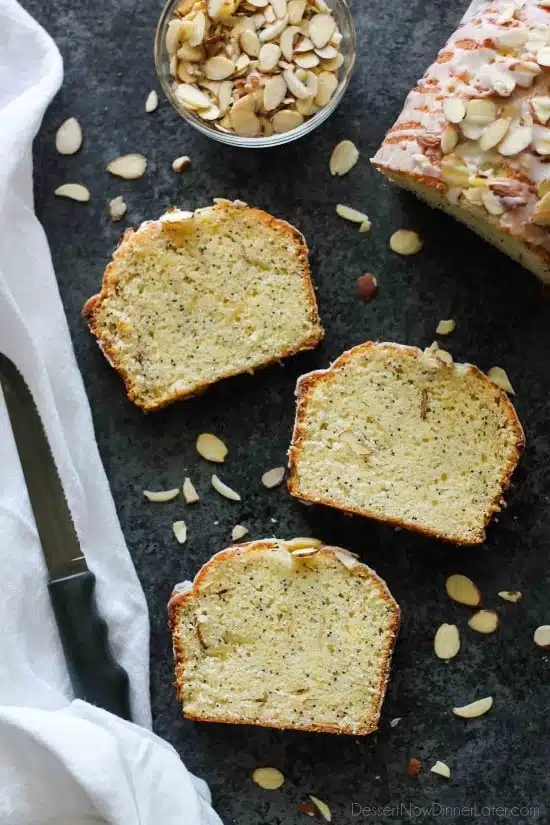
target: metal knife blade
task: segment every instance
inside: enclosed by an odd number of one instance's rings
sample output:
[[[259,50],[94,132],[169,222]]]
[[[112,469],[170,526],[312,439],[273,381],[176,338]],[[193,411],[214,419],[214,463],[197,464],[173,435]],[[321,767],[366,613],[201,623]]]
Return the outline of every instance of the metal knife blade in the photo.
[[[109,645],[107,625],[97,610],[95,595],[95,576],[88,568],[81,550],[68,505],[42,422],[30,391],[14,364],[0,352],[0,380],[38,532],[49,574],[48,590],[75,697],[83,699],[127,719],[131,719],[131,712],[128,675],[115,659]]]
[[[50,580],[87,570],[86,561],[82,553],[71,515],[41,419],[28,386],[11,360],[0,352],[0,382],[2,386],[7,409],[42,547],[48,570]]]

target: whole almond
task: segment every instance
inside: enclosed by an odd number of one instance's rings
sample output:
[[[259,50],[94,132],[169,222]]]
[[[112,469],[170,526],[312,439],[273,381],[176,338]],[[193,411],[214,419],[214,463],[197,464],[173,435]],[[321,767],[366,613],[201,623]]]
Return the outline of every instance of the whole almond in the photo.
[[[376,297],[378,284],[375,276],[370,273],[366,273],[358,278],[356,284],[357,294],[360,299],[366,302],[370,302]]]

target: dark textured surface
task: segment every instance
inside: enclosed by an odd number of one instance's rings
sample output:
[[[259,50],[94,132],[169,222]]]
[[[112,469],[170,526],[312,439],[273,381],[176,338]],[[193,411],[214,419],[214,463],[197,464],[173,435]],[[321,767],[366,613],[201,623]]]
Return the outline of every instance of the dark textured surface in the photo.
[[[176,747],[190,768],[210,782],[216,807],[227,824],[307,822],[296,806],[309,792],[329,801],[335,822],[464,823],[549,822],[548,657],[531,642],[535,626],[550,621],[548,590],[550,435],[547,404],[550,381],[550,310],[533,278],[457,224],[386,184],[367,162],[397,114],[408,88],[420,76],[460,16],[462,3],[358,0],[353,3],[360,47],[357,69],[341,108],[319,131],[295,144],[272,151],[238,151],[222,147],[190,130],[164,100],[152,116],[142,109],[149,89],[157,88],[151,52],[153,31],[161,6],[151,0],[88,3],[83,0],[26,0],[26,5],[55,37],[65,60],[66,82],[48,113],[36,145],[36,207],[47,232],[79,363],[87,386],[100,447],[128,544],[144,587],[151,613],[152,695],[156,731]],[[506,367],[518,391],[517,406],[529,444],[505,509],[482,548],[466,551],[292,502],[284,488],[266,492],[258,482],[262,471],[284,462],[293,420],[293,388],[298,374],[326,364],[346,348],[373,337],[425,346],[432,341],[438,319],[455,317],[458,329],[446,344],[457,359]],[[193,574],[212,553],[226,545],[235,522],[248,524],[251,537],[313,535],[358,551],[387,581],[403,609],[403,623],[379,735],[364,740],[182,722],[172,686],[172,664],[165,605],[173,583]],[[147,417],[129,405],[119,381],[103,359],[79,316],[83,301],[98,289],[102,271],[123,227],[157,215],[172,204],[194,208],[221,196],[240,197],[294,223],[307,235],[326,338],[321,348],[276,368],[223,383],[200,398]],[[503,620],[497,633],[487,638],[473,633],[466,626],[469,611],[446,600],[443,580],[452,572],[466,572],[480,585],[487,606],[498,608]],[[207,488],[211,468],[197,458],[193,445],[200,431],[214,431],[226,440],[231,453],[221,475],[244,495],[242,505],[224,500]],[[143,500],[142,488],[179,485],[187,469],[202,494],[201,503],[185,513],[183,503],[152,505]],[[104,172],[105,162],[128,151],[144,152],[150,161],[145,178],[135,182],[115,181]],[[443,620],[459,623],[464,649],[450,665],[437,661],[432,650],[433,631]],[[332,180],[327,167],[331,147],[343,137],[354,140],[361,149],[361,161],[348,177]],[[80,118],[86,139],[79,155],[63,159],[54,150],[55,128],[69,115]],[[402,227],[416,228],[425,242],[423,253],[404,260],[388,251],[388,235]],[[251,770],[261,764],[278,766],[288,778],[282,792],[264,792],[250,782]],[[488,694],[495,695],[495,708],[484,718],[467,722],[453,717],[451,707]],[[333,214],[338,200],[363,209],[372,217],[373,230],[365,236]],[[53,197],[54,187],[70,179],[89,185],[92,202],[85,206]],[[378,275],[380,295],[368,306],[355,299],[355,278],[367,269]],[[125,221],[113,225],[105,212],[107,200],[122,193],[130,206]],[[190,538],[183,549],[174,543],[170,522],[185,514]],[[171,173],[170,160],[184,152],[193,158],[192,170],[180,177]],[[520,605],[499,602],[497,590],[519,588],[526,594]],[[449,782],[428,772],[436,758],[447,762],[453,772]],[[417,779],[406,776],[409,757],[421,758],[425,770]],[[385,812],[357,815],[357,806],[390,806]],[[388,722],[399,715],[401,723],[392,730]]]

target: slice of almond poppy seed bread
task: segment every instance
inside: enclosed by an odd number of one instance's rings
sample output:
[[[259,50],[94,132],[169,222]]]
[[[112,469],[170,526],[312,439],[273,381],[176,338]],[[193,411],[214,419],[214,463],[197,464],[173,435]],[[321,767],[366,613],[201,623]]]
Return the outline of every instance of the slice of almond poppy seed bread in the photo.
[[[368,343],[358,346],[340,356],[329,369],[302,376],[298,381],[296,422],[290,452],[289,492],[303,501],[320,503],[465,545],[482,543],[490,517],[501,509],[504,494],[524,446],[524,434],[516,412],[505,393],[474,365],[453,363],[450,355],[434,346],[425,351],[392,343]]]
[[[384,582],[373,571],[344,549],[326,546],[308,547],[293,551],[283,540],[266,539],[235,546],[216,554],[199,572],[193,582],[177,587],[169,603],[169,618],[173,639],[178,695],[183,703],[183,715],[190,719],[359,735],[376,730],[388,678],[392,653],[399,624],[399,609]]]
[[[225,201],[190,213],[173,210],[158,220],[146,222],[136,231],[127,230],[104,275],[102,291],[87,302],[83,313],[104,354],[123,378],[130,399],[145,410],[155,410],[176,400],[197,394],[220,379],[250,371],[317,345],[323,337],[309,267],[307,246],[302,235],[291,225],[260,210]]]

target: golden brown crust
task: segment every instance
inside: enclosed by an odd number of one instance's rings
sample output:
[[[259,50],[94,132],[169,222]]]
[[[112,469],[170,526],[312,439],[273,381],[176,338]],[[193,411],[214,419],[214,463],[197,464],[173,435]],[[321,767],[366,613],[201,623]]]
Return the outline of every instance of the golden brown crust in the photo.
[[[201,383],[190,389],[171,393],[159,401],[140,397],[136,391],[132,375],[124,368],[104,333],[98,316],[102,303],[108,299],[114,287],[114,275],[117,261],[130,256],[137,233],[132,229],[127,229],[124,233],[119,245],[113,254],[113,258],[106,268],[103,276],[101,291],[86,302],[83,308],[83,315],[87,320],[90,331],[96,338],[103,353],[111,365],[120,375],[124,383],[128,398],[145,411],[153,411],[158,410],[178,400],[194,397],[203,393],[212,384],[208,382]],[[220,211],[241,213],[244,208],[260,222],[286,237],[298,247],[298,268],[307,293],[307,302],[312,329],[309,337],[303,340],[299,346],[285,349],[276,355],[255,364],[254,369],[260,369],[277,363],[281,360],[303,351],[314,349],[323,339],[324,333],[319,314],[310,269],[307,244],[303,235],[289,223],[257,208],[236,206],[232,204],[223,202],[216,205],[213,209]],[[167,222],[163,225],[158,221],[154,221],[146,228],[140,230],[140,239],[144,237],[144,232],[149,232],[152,237],[160,231],[170,232],[176,224]],[[229,370],[219,376],[215,382],[241,374],[241,369]]]
[[[297,385],[297,405],[295,425],[291,445],[289,449],[289,477],[287,483],[290,494],[303,502],[319,504],[335,508],[352,515],[358,515],[415,532],[461,546],[474,546],[484,542],[486,535],[486,528],[493,515],[501,510],[504,494],[509,486],[513,472],[525,447],[525,438],[523,429],[515,409],[506,394],[501,390],[476,366],[468,364],[468,372],[481,378],[506,411],[508,422],[515,435],[515,448],[512,456],[504,469],[498,490],[490,503],[484,516],[483,527],[469,539],[463,537],[451,536],[434,529],[422,527],[396,518],[384,517],[370,510],[343,506],[321,496],[311,496],[303,494],[300,490],[297,463],[306,427],[307,403],[312,388],[319,380],[334,381],[334,370],[350,362],[359,352],[366,352],[375,347],[384,346],[406,357],[417,357],[423,353],[419,348],[389,343],[366,342],[347,351],[337,358],[329,369],[316,371],[301,377]]]
[[[392,613],[390,629],[390,640],[381,670],[378,688],[376,708],[373,715],[362,728],[353,728],[342,725],[312,725],[301,724],[287,725],[274,722],[256,721],[252,722],[228,715],[213,717],[190,713],[183,708],[184,718],[196,721],[212,722],[247,725],[283,729],[292,729],[313,732],[360,735],[366,735],[377,730],[379,718],[389,678],[392,656],[400,626],[400,610],[387,585],[373,570],[360,561],[353,569],[353,575],[361,575],[377,585],[381,598],[391,607]],[[178,633],[178,619],[180,610],[187,600],[195,596],[212,566],[218,565],[238,552],[253,552],[269,550],[279,551],[282,543],[276,540],[257,540],[237,545],[217,553],[199,570],[190,589],[183,592],[175,592],[171,597],[168,604],[168,624],[172,637],[175,666],[177,697],[182,700],[182,687],[186,662],[185,645]],[[334,551],[340,549],[325,544],[318,552],[335,557]]]

